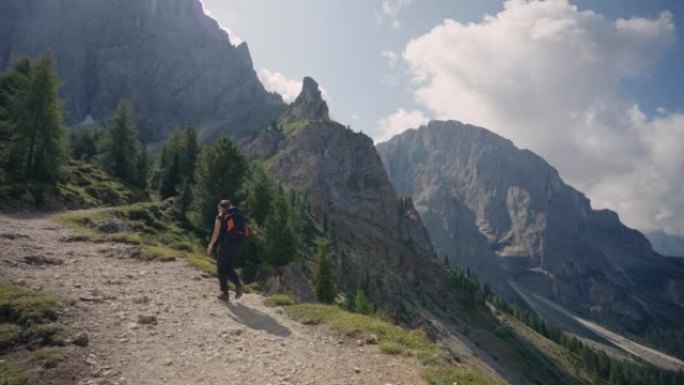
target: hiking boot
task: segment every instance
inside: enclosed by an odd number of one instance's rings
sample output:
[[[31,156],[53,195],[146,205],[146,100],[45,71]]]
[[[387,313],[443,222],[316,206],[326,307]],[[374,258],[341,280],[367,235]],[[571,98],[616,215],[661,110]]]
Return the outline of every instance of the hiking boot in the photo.
[[[241,298],[244,293],[243,285],[241,284],[236,287],[236,294],[235,299],[237,299]]]
[[[226,292],[221,291],[215,296],[220,300],[225,301],[229,301],[229,294]]]

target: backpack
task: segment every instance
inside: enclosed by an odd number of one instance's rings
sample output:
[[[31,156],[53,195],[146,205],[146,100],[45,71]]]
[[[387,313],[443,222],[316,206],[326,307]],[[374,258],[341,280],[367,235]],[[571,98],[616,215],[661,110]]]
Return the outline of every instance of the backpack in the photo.
[[[249,230],[246,215],[236,207],[230,207],[222,216],[222,226],[223,240],[229,240],[243,239],[249,237]]]

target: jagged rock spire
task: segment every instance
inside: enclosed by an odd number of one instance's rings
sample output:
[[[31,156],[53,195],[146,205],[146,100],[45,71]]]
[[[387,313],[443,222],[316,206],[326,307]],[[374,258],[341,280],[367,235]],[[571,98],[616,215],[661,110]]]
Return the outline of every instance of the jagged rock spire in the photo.
[[[310,77],[305,77],[303,80],[302,90],[294,102],[290,107],[286,118],[291,121],[300,120],[329,120],[329,112],[327,104],[323,99],[317,82]]]

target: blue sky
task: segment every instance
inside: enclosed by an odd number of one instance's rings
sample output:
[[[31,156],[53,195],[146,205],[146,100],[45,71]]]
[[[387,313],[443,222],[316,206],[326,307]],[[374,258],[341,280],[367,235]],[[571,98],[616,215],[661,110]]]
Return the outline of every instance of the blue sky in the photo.
[[[552,0],[543,2],[528,0],[347,0],[341,1],[301,0],[203,0],[205,8],[231,35],[232,41],[247,41],[257,72],[265,85],[290,99],[296,96],[302,76],[311,76],[321,84],[335,119],[380,141],[433,118],[454,119],[486,127],[545,157],[569,183],[588,194],[594,207],[615,209],[628,224],[645,231],[660,230],[684,236],[684,108],[684,52],[682,34],[684,22],[684,0]]]

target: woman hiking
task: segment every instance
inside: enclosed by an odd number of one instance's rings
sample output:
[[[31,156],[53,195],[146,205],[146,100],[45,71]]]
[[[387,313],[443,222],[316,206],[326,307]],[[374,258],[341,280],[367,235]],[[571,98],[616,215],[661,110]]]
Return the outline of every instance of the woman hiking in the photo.
[[[235,286],[236,295],[235,299],[240,298],[243,294],[243,288],[238,275],[234,268],[234,265],[239,255],[241,240],[246,237],[248,232],[244,215],[239,209],[231,204],[230,200],[222,200],[218,205],[218,214],[216,218],[212,237],[207,249],[207,255],[212,255],[215,246],[217,246],[216,252],[217,256],[216,260],[217,270],[220,287],[220,292],[216,295],[220,300],[229,301],[228,287],[227,280],[229,279]]]

